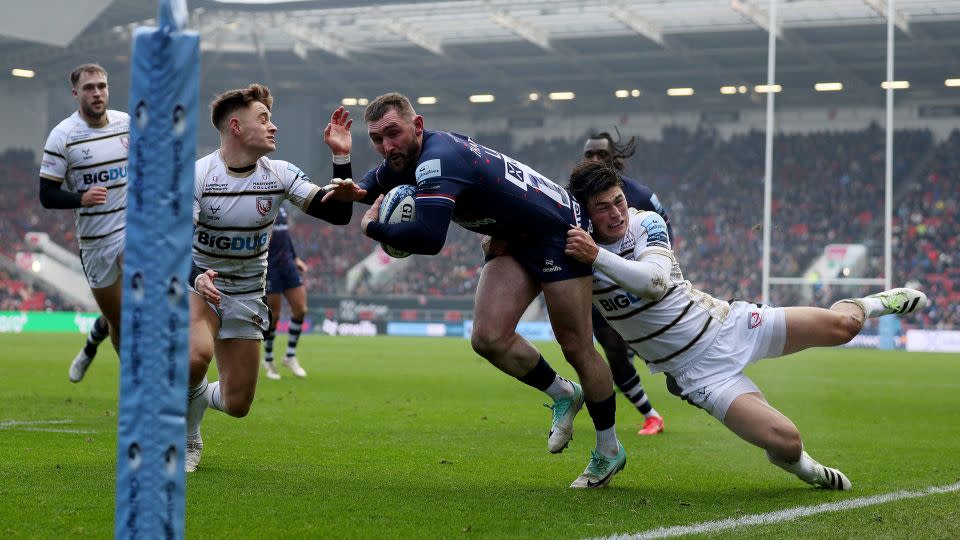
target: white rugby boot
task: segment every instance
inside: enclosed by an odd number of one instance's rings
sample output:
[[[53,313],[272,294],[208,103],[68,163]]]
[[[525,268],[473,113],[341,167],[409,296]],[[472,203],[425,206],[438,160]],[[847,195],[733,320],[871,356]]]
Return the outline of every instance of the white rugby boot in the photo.
[[[306,377],[307,373],[300,365],[296,357],[294,356],[287,356],[282,360],[284,366],[291,370],[294,375],[301,378]]]

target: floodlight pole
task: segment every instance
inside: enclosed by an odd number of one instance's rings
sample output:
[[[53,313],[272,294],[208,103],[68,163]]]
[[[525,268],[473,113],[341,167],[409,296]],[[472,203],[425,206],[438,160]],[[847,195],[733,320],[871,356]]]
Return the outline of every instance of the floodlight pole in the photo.
[[[762,303],[769,303],[770,268],[771,224],[772,186],[772,169],[774,126],[775,73],[777,28],[777,0],[769,0],[768,59],[766,117],[766,135],[764,187],[763,243],[762,252],[763,257],[762,268]]]
[[[894,79],[895,0],[887,0],[887,51],[886,120],[885,178],[884,250],[884,288],[888,290],[892,287],[892,235],[893,145],[894,118],[893,113],[894,88],[892,83]]]

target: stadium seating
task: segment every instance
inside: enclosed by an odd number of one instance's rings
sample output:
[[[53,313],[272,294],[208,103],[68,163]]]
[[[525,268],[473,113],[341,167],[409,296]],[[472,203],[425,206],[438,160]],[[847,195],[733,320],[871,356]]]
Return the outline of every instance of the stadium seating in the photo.
[[[668,209],[675,233],[675,247],[688,280],[721,298],[760,299],[764,144],[762,132],[750,132],[723,139],[710,129],[665,128],[659,141],[640,139],[636,155],[628,161],[626,173],[651,186]],[[771,275],[800,277],[827,243],[866,243],[869,255],[866,276],[882,276],[884,145],[884,131],[876,125],[857,131],[778,135],[775,150]],[[917,281],[933,300],[933,307],[922,317],[921,326],[944,328],[960,326],[960,278],[958,209],[960,198],[960,131],[935,146],[931,132],[924,130],[898,130],[895,135],[894,283]],[[42,210],[37,200],[35,157],[28,151],[10,151],[0,156],[0,174],[7,178],[6,195],[0,203],[0,254],[10,257],[23,247],[23,233],[40,229],[69,249],[77,249],[71,212]],[[452,224],[440,257],[419,257],[391,282],[375,287],[362,280],[355,295],[472,295],[483,259],[478,236]],[[344,294],[346,272],[374,249],[375,243],[361,233],[358,222],[365,208],[357,207],[349,227],[337,227],[293,213],[291,227],[298,253],[312,269],[304,276],[308,291],[314,294]],[[535,141],[506,150],[512,155],[562,184],[581,154],[582,141],[555,138]],[[820,306],[867,288],[858,288],[816,287],[813,301]],[[353,153],[356,177],[378,161],[369,145],[359,144]],[[796,287],[775,286],[771,290],[772,302],[780,306],[803,302]],[[21,297],[15,278],[0,281],[5,307]],[[504,144],[511,138],[487,136]],[[314,177],[322,180],[328,172],[316,171]],[[49,296],[42,303],[59,307]]]

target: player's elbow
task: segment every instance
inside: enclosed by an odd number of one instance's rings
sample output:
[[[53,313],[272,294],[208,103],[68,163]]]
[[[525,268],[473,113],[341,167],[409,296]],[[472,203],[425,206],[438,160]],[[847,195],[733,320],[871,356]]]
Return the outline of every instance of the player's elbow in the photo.
[[[41,189],[39,195],[39,199],[42,207],[46,209],[52,208],[52,200],[45,191]]]
[[[636,292],[644,299],[655,301],[660,301],[666,294],[668,290],[668,276],[661,272],[655,272],[647,278],[644,288]]]

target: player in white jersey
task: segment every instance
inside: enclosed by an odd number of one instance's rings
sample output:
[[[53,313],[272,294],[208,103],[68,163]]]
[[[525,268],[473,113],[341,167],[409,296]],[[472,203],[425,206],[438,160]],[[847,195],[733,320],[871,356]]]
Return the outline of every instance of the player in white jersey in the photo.
[[[125,228],[125,215],[127,188],[127,162],[129,139],[129,116],[125,113],[108,109],[109,94],[106,70],[97,64],[82,64],[69,75],[73,94],[79,105],[78,111],[59,123],[51,132],[45,144],[40,172],[40,201],[44,208],[75,209],[77,231],[82,266],[93,295],[103,315],[93,325],[84,348],[77,355],[70,367],[70,380],[79,383],[95,355],[99,344],[109,334],[115,348],[119,348],[122,282],[121,278]]]
[[[654,372],[666,372],[669,390],[711,414],[741,438],[765,450],[770,461],[808,483],[822,488],[848,490],[852,485],[842,472],[819,464],[805,452],[797,426],[769,404],[757,386],[742,371],[747,365],[760,359],[788,355],[811,347],[836,346],[848,342],[859,333],[866,318],[896,313],[901,315],[915,312],[926,305],[926,295],[913,289],[894,289],[862,298],[842,300],[828,309],[808,307],[777,308],[740,301],[724,302],[694,288],[684,279],[669,242],[664,221],[657,213],[628,210],[617,171],[600,163],[583,162],[571,174],[569,190],[586,209],[592,223],[592,236],[580,228],[568,232],[567,254],[594,267],[594,305]]]
[[[221,143],[219,150],[198,160],[196,164],[193,259],[190,336],[190,379],[185,466],[187,473],[195,470],[200,460],[203,445],[199,428],[205,409],[209,406],[235,417],[243,417],[248,413],[254,397],[258,375],[260,343],[271,319],[264,300],[268,248],[275,218],[284,199],[308,214],[338,224],[347,224],[351,216],[339,207],[324,204],[317,194],[320,190],[299,168],[287,162],[264,157],[276,149],[276,127],[271,120],[272,96],[265,86],[253,84],[246,88],[224,92],[211,104],[213,125],[220,131]],[[217,361],[220,380],[208,384],[206,374],[214,355]]]

